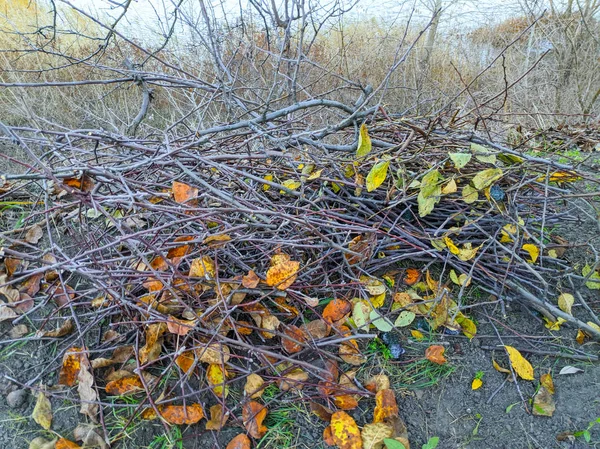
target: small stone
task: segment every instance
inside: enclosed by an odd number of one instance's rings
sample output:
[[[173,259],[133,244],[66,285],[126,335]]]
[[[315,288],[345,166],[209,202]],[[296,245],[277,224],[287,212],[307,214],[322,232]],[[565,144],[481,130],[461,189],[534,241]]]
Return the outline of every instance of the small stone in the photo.
[[[25,403],[27,399],[28,395],[28,391],[24,389],[19,389],[8,394],[6,398],[7,400],[7,404],[12,408],[18,408],[22,407]]]

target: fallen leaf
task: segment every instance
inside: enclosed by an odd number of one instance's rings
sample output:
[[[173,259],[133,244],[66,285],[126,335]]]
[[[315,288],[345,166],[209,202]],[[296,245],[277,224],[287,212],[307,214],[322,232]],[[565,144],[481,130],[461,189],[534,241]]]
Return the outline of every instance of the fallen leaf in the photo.
[[[372,393],[376,393],[382,390],[390,389],[390,381],[388,376],[384,374],[377,374],[379,375],[374,375],[369,379],[365,385],[365,388],[372,392]]]
[[[592,271],[592,269],[589,265],[585,265],[582,269],[582,275],[587,278],[589,274],[588,282],[587,280],[585,284],[589,289],[600,289],[600,273],[596,272],[594,272],[590,275]]]
[[[368,174],[366,179],[366,183],[367,191],[370,192],[378,188],[385,180],[387,175],[387,171],[391,161],[380,161],[372,167]]]
[[[349,301],[342,299],[335,298],[328,303],[325,308],[323,312],[323,318],[327,323],[332,324],[342,320],[345,320],[352,309],[352,305]]]
[[[307,335],[311,337],[315,340],[319,340],[326,337],[330,332],[330,328],[326,322],[320,319],[317,319],[304,324],[299,327],[305,331]]]
[[[278,386],[281,391],[289,391],[290,389],[299,390],[303,389],[304,385],[309,377],[305,371],[300,368],[295,368],[281,376],[278,382]]]
[[[78,383],[78,392],[81,402],[80,413],[88,416],[93,422],[97,422],[97,417],[99,410],[99,404],[97,404],[99,399],[96,391],[94,388],[94,378],[90,371],[90,366],[89,361],[86,355],[82,354],[81,358],[80,369],[77,377]]]
[[[35,336],[44,337],[57,338],[65,336],[71,334],[74,330],[74,324],[72,319],[70,317],[61,324],[59,328],[51,331],[38,331]]]
[[[551,376],[550,373],[544,373],[540,378],[540,384],[545,388],[552,394],[556,393],[555,392],[554,384]]]
[[[404,276],[403,281],[406,285],[411,286],[415,284],[420,280],[421,276],[421,271],[415,268],[407,268]]]
[[[475,378],[474,380],[473,378],[472,384],[471,386],[472,390],[476,390],[480,388],[483,384],[483,382],[481,379],[477,378]]]
[[[367,129],[366,124],[363,123],[360,128],[357,146],[356,157],[361,158],[365,156],[371,152],[372,146],[371,140]]]
[[[472,154],[468,153],[449,153],[449,156],[452,161],[457,169],[461,169],[471,160],[472,156]]]
[[[213,260],[210,256],[206,255],[192,260],[189,273],[189,277],[196,277],[208,279],[214,279],[216,276],[216,269]]]
[[[505,344],[505,348],[509,356],[510,361],[513,368],[516,373],[520,377],[525,380],[534,380],[534,372],[533,368],[529,362],[524,358],[518,350],[511,346],[506,346]]]
[[[288,189],[293,191],[298,189],[301,185],[302,183],[299,181],[291,179],[289,179],[282,182],[282,186],[283,186]],[[285,190],[281,189],[279,194],[284,194],[288,193]]]
[[[69,440],[63,439],[65,438],[60,438],[55,444],[54,449],[79,449],[80,447],[79,445]]]
[[[417,315],[413,312],[408,310],[403,310],[396,319],[394,323],[395,328],[396,327],[405,327],[409,325],[413,322]]]
[[[454,243],[448,236],[444,237],[444,242],[451,253],[457,256],[458,259],[462,261],[468,261],[475,257],[477,253],[481,246],[473,248],[470,242],[466,243],[460,248],[454,244]]]
[[[295,281],[300,267],[300,263],[296,261],[292,261],[289,255],[285,254],[275,254],[271,260],[271,266],[267,272],[266,277],[266,281],[267,285],[271,286],[283,291],[290,287]]]
[[[243,276],[242,279],[242,285],[246,288],[253,289],[257,287],[260,281],[260,279],[253,270],[250,270],[247,275]]]
[[[532,409],[533,415],[540,416],[552,416],[556,408],[554,399],[552,393],[548,389],[543,386],[541,386],[533,398],[533,404]]]
[[[226,449],[251,449],[251,441],[246,434],[239,434],[230,441],[227,446]]]
[[[572,315],[572,306],[574,303],[574,297],[572,294],[566,293],[562,293],[558,298],[558,305],[561,310],[570,315]]]
[[[322,420],[328,423],[331,421],[331,417],[334,412],[328,408],[320,404],[311,401],[310,404],[310,408],[312,413],[314,414]]]
[[[345,362],[355,366],[361,365],[367,361],[366,357],[361,354],[356,341],[354,340],[348,340],[341,343],[340,344],[338,352],[340,356]]]
[[[176,357],[175,362],[180,369],[186,374],[190,373],[194,366],[195,360],[195,352],[190,350],[191,351],[185,351]]]
[[[281,337],[281,341],[283,349],[290,354],[296,353],[303,349],[303,343],[307,340],[307,336],[305,332],[301,329],[294,325],[290,325],[285,328],[284,332],[282,332],[286,335]]]
[[[188,334],[190,330],[194,328],[197,323],[197,320],[182,320],[169,315],[167,323],[166,321],[167,328],[169,332],[177,335],[184,336]]]
[[[584,372],[584,370],[580,368],[572,366],[565,366],[560,370],[559,375],[565,375],[576,374],[582,372]]]
[[[206,430],[221,430],[225,425],[229,417],[229,412],[224,413],[222,404],[217,404],[210,407],[210,412],[211,418],[206,424]]]
[[[420,217],[425,217],[430,213],[441,198],[441,187],[440,182],[443,178],[437,169],[428,172],[421,181],[420,190],[417,199],[419,214]]]
[[[225,369],[221,364],[210,364],[207,368],[206,374],[209,385],[211,385],[213,391],[216,396],[224,398],[228,395],[229,387],[225,384],[225,380],[227,375]]]
[[[119,396],[137,392],[143,390],[143,385],[141,379],[136,375],[129,375],[129,376],[118,379],[111,381],[106,385],[105,390],[108,395]]]
[[[507,374],[511,374],[511,372],[509,369],[502,367],[493,359],[492,358],[492,362],[493,366],[498,372]]]
[[[337,408],[341,410],[351,410],[357,408],[359,404],[357,400],[353,395],[349,394],[334,396],[334,403]]]
[[[530,257],[528,260],[528,262],[532,263],[536,262],[539,256],[540,251],[538,247],[537,246],[533,244],[527,243],[522,246],[522,249],[526,251],[529,255]]]
[[[61,385],[65,385],[70,387],[75,385],[79,373],[81,368],[82,352],[83,349],[79,347],[72,347],[67,350],[63,356],[63,360],[59,374],[59,378],[58,383]]]
[[[174,181],[172,187],[173,196],[175,201],[182,204],[194,199],[198,197],[199,189],[178,181]]]
[[[162,347],[162,340],[160,337],[167,331],[167,325],[163,322],[158,323],[149,324],[146,330],[146,341],[144,346],[140,350],[140,362],[143,364],[156,360],[160,355]]]
[[[393,328],[393,324],[388,320],[379,314],[378,310],[372,310],[369,315],[371,322],[379,331],[386,332],[390,332]]]
[[[380,422],[378,423],[373,423],[364,425],[361,434],[363,449],[384,449],[384,440],[393,436],[393,428],[387,423]]]
[[[29,445],[29,449],[54,449],[56,448],[57,440],[55,439],[49,441],[42,437],[37,437],[31,441]],[[78,447],[80,446],[75,446]]]
[[[576,342],[581,345],[584,343],[586,336],[585,332],[584,332],[580,329],[578,329],[576,336]]]
[[[261,397],[264,391],[264,386],[265,382],[263,378],[257,374],[253,373],[248,375],[244,388],[244,393],[254,400]]]
[[[210,364],[224,364],[228,362],[230,358],[230,350],[228,346],[220,343],[212,343],[205,347],[195,349],[196,354],[200,361],[200,362]]]
[[[362,440],[360,431],[354,419],[344,411],[334,412],[332,416],[330,425],[333,442],[337,445],[339,449],[362,449]]]
[[[52,415],[52,408],[50,402],[44,393],[41,390],[38,394],[36,403],[33,411],[31,415],[35,422],[48,431],[50,429],[53,416]]]
[[[376,393],[376,405],[374,409],[373,422],[376,423],[382,422],[387,419],[392,417],[399,416],[399,411],[397,405],[394,391],[390,389],[383,389]]]
[[[421,340],[425,338],[424,334],[418,330],[411,330],[411,335],[417,340]]]
[[[328,446],[335,446],[336,444],[333,438],[332,429],[331,425],[328,425],[323,431],[323,439],[324,443]]]
[[[265,435],[268,429],[262,424],[268,412],[267,408],[263,405],[255,401],[251,401],[243,405],[242,412],[242,416],[244,425],[249,434],[255,439],[260,439]]]
[[[503,171],[498,168],[491,168],[482,171],[476,174],[472,181],[473,186],[478,190],[481,190],[489,186],[503,176]]]
[[[31,244],[37,244],[39,241],[43,236],[43,232],[42,228],[38,225],[37,224],[30,227],[25,236],[25,241]]]
[[[199,404],[195,403],[186,406],[172,405],[161,407],[160,412],[162,417],[171,424],[181,425],[184,424],[194,424],[200,421],[204,416],[204,412],[202,406]]]
[[[372,308],[368,302],[364,300],[358,300],[354,305],[352,314],[352,318],[357,329],[360,330],[368,331],[369,327],[366,323],[370,321],[369,315]]]
[[[105,442],[103,437],[99,434],[97,429],[93,426],[89,424],[80,424],[73,430],[73,437],[78,441],[82,441],[85,448],[92,448],[109,449],[109,445]]]
[[[444,354],[445,350],[444,346],[438,345],[433,345],[426,348],[425,356],[430,362],[441,365],[447,363],[447,361],[443,354]]]
[[[470,185],[466,185],[463,187],[462,194],[462,198],[465,203],[470,204],[471,204],[478,200],[479,196],[478,190]]]

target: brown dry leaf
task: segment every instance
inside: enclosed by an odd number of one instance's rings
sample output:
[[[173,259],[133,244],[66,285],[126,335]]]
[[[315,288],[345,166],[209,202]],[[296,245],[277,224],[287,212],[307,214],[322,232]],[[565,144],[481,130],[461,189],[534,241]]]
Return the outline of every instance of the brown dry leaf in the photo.
[[[382,390],[390,389],[390,381],[388,376],[384,374],[377,374],[379,375],[374,375],[369,379],[365,385],[366,389],[373,393],[376,393]]]
[[[278,385],[281,391],[289,391],[289,389],[300,390],[304,387],[304,383],[308,380],[309,376],[305,371],[300,368],[296,368],[283,375],[278,381]]]
[[[323,318],[327,323],[332,324],[340,321],[345,320],[352,310],[352,305],[349,301],[342,299],[337,298],[330,301],[326,306],[323,312]]]
[[[33,297],[39,292],[41,279],[44,277],[43,273],[38,273],[29,277],[19,288],[22,293],[26,293],[31,297]]]
[[[94,186],[94,180],[89,176],[84,174],[79,178],[66,178],[62,180],[62,183],[67,186],[80,190],[83,192],[90,192]]]
[[[343,394],[345,395],[334,396],[334,403],[338,409],[343,410],[350,410],[354,409],[358,407],[358,401],[353,395],[349,394]]]
[[[444,346],[438,345],[433,345],[426,348],[425,356],[430,362],[442,365],[448,362],[447,361],[443,354],[444,354],[445,350]]]
[[[0,300],[0,322],[8,320],[12,320],[18,317],[18,316],[14,310],[6,305],[4,302]]]
[[[333,438],[332,429],[331,425],[329,425],[324,429],[323,434],[323,440],[327,446],[335,446],[336,444]]]
[[[94,378],[89,370],[90,366],[89,361],[86,355],[82,353],[80,368],[77,378],[78,382],[78,393],[81,400],[81,404],[80,413],[88,416],[93,422],[98,422],[96,417],[99,411],[99,405],[96,403],[99,399],[96,391],[93,386],[94,382]]]
[[[83,357],[82,350],[84,349],[80,347],[72,347],[65,352],[61,368],[59,374],[59,378],[58,383],[61,385],[65,385],[70,387],[75,385],[77,379],[81,368],[81,364]]]
[[[222,364],[227,363],[230,358],[230,350],[227,346],[220,343],[212,343],[207,346],[208,347],[198,348],[195,349],[196,354],[200,361],[201,362],[209,364]]]
[[[175,201],[180,204],[185,203],[198,197],[199,189],[181,182],[174,181],[172,187],[173,196]]]
[[[6,272],[7,277],[10,278],[18,269],[22,262],[22,260],[20,259],[9,257],[5,257],[4,261]]]
[[[394,391],[390,389],[385,389],[380,391],[376,395],[376,405],[374,411],[374,417],[373,422],[376,423],[382,422],[389,418],[395,417],[399,415],[399,411],[397,405]]]
[[[411,286],[415,284],[420,280],[421,276],[421,271],[415,268],[407,268],[405,272],[405,274],[403,278],[403,281],[406,285]]]
[[[218,397],[224,398],[228,395],[229,387],[224,384],[227,376],[227,373],[224,367],[220,364],[210,364],[207,368],[206,374],[208,382],[212,387],[214,394]]]
[[[510,361],[513,368],[516,373],[520,377],[525,380],[534,380],[534,372],[533,368],[529,362],[524,358],[518,350],[511,346],[504,345],[505,348],[509,356]]]
[[[253,270],[250,270],[247,275],[243,276],[242,279],[242,284],[245,288],[252,289],[256,288],[258,285],[260,281],[260,279]]]
[[[361,354],[356,341],[354,340],[348,340],[341,343],[339,347],[339,355],[345,362],[355,366],[361,365],[367,361],[367,358]]]
[[[387,423],[380,422],[376,423],[366,424],[361,431],[361,436],[363,444],[363,449],[384,449],[384,439],[393,437],[393,428]]]
[[[226,449],[251,449],[251,442],[247,435],[245,434],[239,434],[230,441],[227,446]]]
[[[360,431],[354,419],[345,412],[341,411],[333,414],[331,420],[331,424],[330,424],[333,442],[341,449],[362,449],[362,440]]]
[[[38,394],[36,403],[33,411],[31,415],[35,422],[48,431],[50,429],[52,420],[52,409],[51,404],[44,392],[40,391]]]
[[[25,236],[25,241],[31,244],[37,244],[39,241],[43,236],[43,231],[41,227],[37,224],[35,224],[28,230]]]
[[[264,386],[265,382],[263,378],[257,374],[251,373],[247,378],[246,383],[244,387],[244,391],[246,395],[250,396],[250,398],[255,399],[260,398],[264,391]]]
[[[401,443],[406,449],[410,449],[410,444],[408,438],[408,433],[406,425],[402,419],[398,416],[388,418],[385,422],[393,429],[392,438]]]
[[[69,319],[65,320],[58,329],[50,331],[38,331],[35,336],[44,337],[59,338],[71,334],[74,329],[74,325],[73,321],[70,317]]]
[[[370,259],[372,255],[374,244],[376,241],[376,233],[371,233],[365,237],[362,235],[357,236],[350,241],[348,245],[348,249],[355,253],[357,253],[360,255],[356,255],[345,253],[344,256],[350,265],[356,264],[364,260]]]
[[[310,408],[312,413],[313,413],[322,420],[326,422],[330,422],[331,421],[331,417],[334,412],[328,408],[318,403],[310,401]]]
[[[195,352],[190,350],[191,351],[186,351],[179,355],[175,360],[175,362],[179,367],[185,374],[189,374],[194,367],[195,357]]]
[[[318,319],[304,324],[300,327],[306,334],[314,340],[319,340],[328,336],[330,332],[330,328],[327,323],[322,320]]]
[[[191,250],[191,246],[188,244],[184,244],[186,245],[181,245],[176,247],[170,248],[167,253],[167,259],[170,259],[176,266],[180,262],[182,258],[188,254]],[[182,236],[175,238],[174,243],[193,241],[194,237],[192,236]]]
[[[103,438],[95,427],[89,424],[85,424],[81,423],[75,428],[73,432],[73,437],[78,441],[83,441],[83,448],[92,448],[109,449],[109,445],[105,442]]]
[[[187,335],[195,326],[198,320],[184,320],[176,318],[172,316],[169,316],[169,320],[166,322],[168,331],[171,333],[178,335],[183,336]]]
[[[255,401],[251,401],[243,405],[242,416],[244,425],[249,434],[255,439],[260,439],[265,435],[268,429],[262,424],[268,412],[267,408],[263,405]]]
[[[215,235],[210,235],[204,239],[203,244],[214,247],[222,246],[223,245],[231,240],[231,237],[227,234],[219,234]]]
[[[302,344],[307,340],[307,336],[305,332],[296,326],[292,325],[288,325],[284,331],[285,336],[282,336],[281,339],[282,346],[287,353],[291,354],[299,352],[303,348]]]
[[[299,310],[294,306],[288,303],[284,297],[278,297],[274,299],[275,306],[284,318],[288,318],[292,319],[298,317],[300,314]]]
[[[79,445],[69,440],[63,439],[65,438],[60,438],[55,444],[54,449],[78,449],[82,447]]]
[[[295,282],[300,267],[300,263],[296,261],[292,261],[289,255],[285,254],[275,254],[271,260],[271,266],[267,272],[266,277],[266,281],[267,285],[271,286],[283,291],[290,287]]]
[[[556,393],[555,392],[555,388],[554,385],[553,380],[550,373],[544,373],[540,378],[540,384],[545,388],[552,394]]]
[[[275,337],[275,333],[267,331],[273,331],[277,329],[281,323],[277,317],[269,314],[270,315],[262,316],[260,327],[264,330],[260,331],[262,336],[268,339]]]
[[[62,285],[58,285],[53,287],[48,291],[54,301],[59,307],[63,307],[75,298],[75,292],[73,288],[67,285],[63,289]]]
[[[551,417],[555,411],[556,407],[553,395],[548,389],[543,386],[541,386],[538,391],[533,398],[533,404],[532,409],[533,415],[540,416],[547,416]]]
[[[143,390],[143,385],[141,379],[136,375],[132,375],[128,372],[124,372],[129,375],[113,380],[108,383],[105,388],[106,394],[114,396],[119,396],[134,393]]]
[[[229,412],[223,412],[223,407],[221,404],[217,404],[210,407],[210,412],[211,418],[206,424],[206,430],[221,430],[225,425],[229,417]]]
[[[163,322],[155,323],[148,325],[146,332],[146,343],[140,350],[140,362],[143,364],[156,360],[160,355],[162,347],[162,340],[160,337],[167,331],[167,325]]]
[[[195,403],[186,406],[172,405],[161,407],[160,412],[162,417],[171,424],[181,425],[186,424],[190,425],[199,422],[204,416],[204,412],[202,406],[199,404]]]
[[[157,256],[151,261],[150,266],[153,269],[157,271],[166,271],[169,267],[165,259],[161,256]]]
[[[14,326],[9,332],[9,337],[12,339],[17,339],[22,337],[28,334],[29,332],[27,326],[23,324],[21,324]]]
[[[192,260],[189,273],[189,277],[197,277],[209,279],[214,279],[216,275],[216,270],[214,262],[212,258],[207,255],[203,256]]]
[[[56,438],[51,441],[49,441],[42,437],[37,437],[31,441],[29,445],[28,449],[54,449],[56,448],[55,443],[56,445]]]

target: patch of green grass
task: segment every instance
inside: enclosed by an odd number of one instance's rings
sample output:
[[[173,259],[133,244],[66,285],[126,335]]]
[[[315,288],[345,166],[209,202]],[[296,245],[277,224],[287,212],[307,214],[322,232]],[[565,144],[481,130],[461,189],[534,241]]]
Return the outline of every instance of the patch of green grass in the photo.
[[[414,390],[421,389],[437,385],[444,379],[451,375],[456,368],[447,363],[443,365],[437,365],[425,359],[419,359],[406,363],[393,364],[389,363],[384,366],[384,370],[388,375],[393,386],[397,389],[405,389]]]
[[[294,431],[297,427],[295,415],[299,411],[291,406],[286,408],[282,408],[269,412],[265,420],[265,424],[268,430],[264,437],[258,443],[257,448],[288,448],[293,445],[295,437]]]
[[[155,437],[148,447],[148,449],[184,449],[183,442],[182,434],[180,428],[177,426],[173,426],[169,432]]]

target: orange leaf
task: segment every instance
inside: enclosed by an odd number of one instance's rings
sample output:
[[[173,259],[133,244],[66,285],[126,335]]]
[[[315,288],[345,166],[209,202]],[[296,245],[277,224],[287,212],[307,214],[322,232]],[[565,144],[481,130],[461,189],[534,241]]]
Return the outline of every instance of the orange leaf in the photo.
[[[267,431],[267,427],[262,424],[268,412],[267,408],[263,405],[255,401],[250,401],[243,406],[242,413],[243,422],[248,432],[253,438],[258,439],[262,438]]]
[[[185,351],[176,358],[175,362],[184,373],[188,374],[191,370],[194,364],[195,358],[195,351]]]
[[[417,283],[419,280],[421,276],[421,271],[415,268],[407,268],[403,280],[403,282],[407,285],[411,286]]]
[[[227,421],[229,416],[229,412],[223,413],[223,408],[221,404],[217,404],[210,407],[211,418],[206,424],[206,430],[221,430],[225,425]]]
[[[6,270],[6,273],[9,278],[16,272],[18,268],[21,264],[22,262],[20,259],[7,257],[4,261]]]
[[[247,435],[243,434],[239,434],[230,441],[227,446],[226,449],[251,449],[251,442]]]
[[[253,270],[250,270],[247,275],[243,276],[242,279],[242,285],[246,288],[252,289],[257,287],[260,281],[260,279]]]
[[[63,184],[68,186],[82,191],[87,192],[91,191],[94,186],[93,180],[89,176],[83,175],[80,179],[74,178],[66,178],[62,180]]]
[[[296,326],[290,324],[284,331],[285,337],[281,336],[281,341],[282,345],[286,352],[292,354],[298,352],[302,349],[302,343],[306,341],[307,337],[306,333]]]
[[[332,299],[326,306],[323,312],[323,316],[324,320],[330,324],[337,322],[343,319],[350,313],[352,309],[352,305],[350,302],[343,299]]]
[[[164,258],[161,256],[157,256],[151,261],[150,265],[154,270],[159,271],[164,271],[168,269],[168,265]]]
[[[59,375],[59,384],[68,386],[70,387],[75,385],[81,367],[81,363],[83,355],[81,352],[83,349],[79,347],[73,347],[67,350],[63,358],[63,363]]]
[[[166,324],[169,331],[170,332],[177,335],[183,336],[188,335],[186,334],[195,327],[196,321],[194,320],[184,320],[178,319],[172,316],[169,316],[169,320]]]
[[[161,408],[161,414],[164,419],[171,424],[175,424],[179,425],[186,424],[194,424],[204,418],[204,413],[201,405],[196,403],[185,406],[169,405]]]
[[[190,252],[191,248],[189,244],[187,244],[168,249],[167,258],[172,260],[177,263],[179,260]],[[182,236],[176,238],[173,242],[185,242],[193,240],[194,236]]]
[[[275,287],[280,290],[285,290],[293,284],[297,277],[300,266],[299,262],[291,260],[289,255],[285,254],[275,254],[271,260],[272,267],[267,271],[266,278],[266,283],[270,286]]]
[[[360,431],[354,419],[345,412],[341,411],[333,414],[331,420],[331,424],[330,424],[333,442],[341,449],[362,449],[362,441]]]
[[[314,402],[310,402],[310,406],[311,412],[324,421],[329,422],[330,422],[333,411],[326,407],[318,403]]]
[[[148,325],[146,332],[146,343],[140,350],[140,359],[141,363],[146,363],[155,360],[159,357],[161,350],[161,342],[160,338],[167,329],[167,325],[163,322]]]
[[[331,446],[335,446],[336,444],[333,438],[331,424],[324,429],[323,434],[323,439],[326,445]]]
[[[65,438],[61,438],[55,442],[55,449],[78,449],[82,446],[80,446],[73,442],[69,440],[63,439]]]
[[[132,375],[115,380],[108,383],[105,388],[107,394],[115,396],[123,395],[135,392],[143,389],[143,384],[138,376]]]
[[[376,397],[376,406],[374,410],[374,417],[373,422],[375,423],[382,422],[387,419],[393,417],[398,416],[399,412],[396,401],[395,395],[393,390],[389,389],[384,389],[377,392]]]
[[[225,369],[219,364],[210,364],[207,368],[207,373],[206,373],[208,382],[212,387],[212,389],[216,396],[221,397],[226,397],[228,393],[228,386],[224,384],[225,380],[227,374]]]
[[[334,402],[337,408],[343,410],[350,410],[354,409],[358,407],[358,401],[353,397],[355,396],[348,394],[344,394],[346,395],[342,395],[334,397]]]
[[[175,181],[174,180],[172,188],[174,198],[176,202],[181,203],[185,203],[190,200],[197,198],[199,190],[198,189],[181,182]]]
[[[430,362],[435,363],[441,365],[445,364],[447,361],[443,354],[444,354],[445,350],[444,346],[438,345],[432,345],[426,349],[425,356]]]

